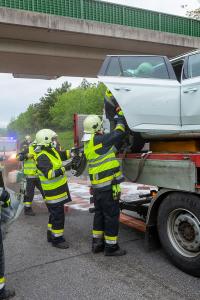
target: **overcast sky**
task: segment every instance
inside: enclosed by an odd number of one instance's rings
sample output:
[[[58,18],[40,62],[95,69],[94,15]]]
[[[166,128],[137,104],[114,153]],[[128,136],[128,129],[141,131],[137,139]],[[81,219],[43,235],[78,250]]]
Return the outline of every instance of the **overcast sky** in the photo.
[[[0,101],[1,105],[0,114],[0,127],[5,127],[9,122],[11,118],[16,116],[25,111],[30,104],[38,102],[39,98],[43,96],[49,87],[53,88],[60,87],[63,82],[67,80],[67,81],[71,82],[73,87],[75,87],[79,85],[82,79],[80,78],[63,77],[56,80],[47,81],[43,80],[17,79],[15,79],[9,74],[0,74]],[[199,7],[200,5],[198,0],[132,0],[103,0],[109,2],[144,8],[172,14],[182,15],[184,16],[187,10],[190,10]]]

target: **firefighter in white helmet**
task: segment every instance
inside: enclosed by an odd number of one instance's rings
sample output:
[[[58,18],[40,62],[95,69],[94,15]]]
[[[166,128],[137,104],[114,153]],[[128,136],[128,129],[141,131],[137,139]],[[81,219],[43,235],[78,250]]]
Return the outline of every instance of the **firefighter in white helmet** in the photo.
[[[70,150],[66,150],[62,151],[56,150],[57,144],[57,134],[53,131],[49,129],[43,129],[38,131],[36,135],[36,140],[37,148],[35,149],[36,155],[36,160],[38,172],[44,196],[45,201],[50,214],[49,219],[47,234],[47,241],[52,243],[53,246],[58,248],[65,249],[69,247],[67,242],[64,237],[64,227],[65,219],[64,204],[71,201],[70,193],[68,188],[66,172],[67,161],[71,156]]]
[[[120,165],[115,154],[118,147],[125,135],[125,120],[121,111],[119,111],[115,118],[116,122],[116,126],[113,132],[104,134],[102,128],[102,122],[98,115],[89,115],[84,121],[84,134],[82,140],[84,143],[84,151],[88,164],[88,170],[93,192],[95,211],[93,226],[93,232],[92,249],[93,253],[104,251],[105,256],[120,256],[126,254],[126,250],[120,249],[118,242],[119,214],[120,181],[121,183],[123,180],[123,176],[120,169]]]

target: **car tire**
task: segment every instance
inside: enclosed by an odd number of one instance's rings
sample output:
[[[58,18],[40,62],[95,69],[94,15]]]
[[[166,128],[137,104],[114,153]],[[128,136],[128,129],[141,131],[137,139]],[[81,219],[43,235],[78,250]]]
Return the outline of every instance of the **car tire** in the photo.
[[[133,153],[137,153],[141,152],[141,151],[145,144],[145,140],[142,137],[140,133],[136,132],[132,132],[129,138],[129,141],[131,146],[131,150]]]
[[[181,192],[175,192],[171,193],[164,199],[159,208],[158,215],[157,228],[160,240],[165,252],[171,261],[179,268],[185,272],[196,277],[200,277],[200,197],[194,194],[187,193]]]

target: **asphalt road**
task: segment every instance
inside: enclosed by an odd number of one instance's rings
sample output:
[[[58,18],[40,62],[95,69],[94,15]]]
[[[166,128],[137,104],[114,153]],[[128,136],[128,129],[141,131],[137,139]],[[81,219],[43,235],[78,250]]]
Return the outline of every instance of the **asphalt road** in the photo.
[[[109,300],[126,299],[135,300],[152,299],[156,300],[167,299],[171,300],[188,299],[199,299],[199,289],[200,279],[192,277],[175,268],[167,259],[163,251],[159,250],[152,252],[145,252],[144,245],[143,235],[123,225],[120,226],[120,241],[121,247],[127,249],[128,253],[125,257],[113,258],[104,257],[102,253],[95,255],[91,253],[90,248],[91,239],[90,234],[93,216],[86,211],[79,210],[71,208],[66,218],[66,230],[65,234],[70,243],[70,248],[66,250],[62,250],[54,248],[46,242],[46,226],[48,218],[48,214],[44,205],[38,202],[34,208],[37,214],[35,217],[27,217],[22,215],[11,229],[5,241],[6,263],[6,269],[8,284],[16,289],[16,300],[58,300],[103,299]]]

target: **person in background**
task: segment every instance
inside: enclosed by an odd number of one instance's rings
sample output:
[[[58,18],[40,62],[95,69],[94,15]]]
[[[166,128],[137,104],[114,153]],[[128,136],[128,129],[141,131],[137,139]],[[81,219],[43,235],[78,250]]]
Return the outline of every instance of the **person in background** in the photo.
[[[24,214],[30,216],[35,216],[35,214],[32,209],[32,205],[35,192],[35,188],[37,188],[44,197],[43,192],[41,186],[38,174],[36,165],[35,156],[36,156],[34,150],[36,146],[36,144],[31,142],[31,138],[30,136],[26,136],[24,141],[21,145],[21,150],[19,154],[18,155],[18,159],[23,162],[23,171],[26,178],[26,190],[24,200]]]

